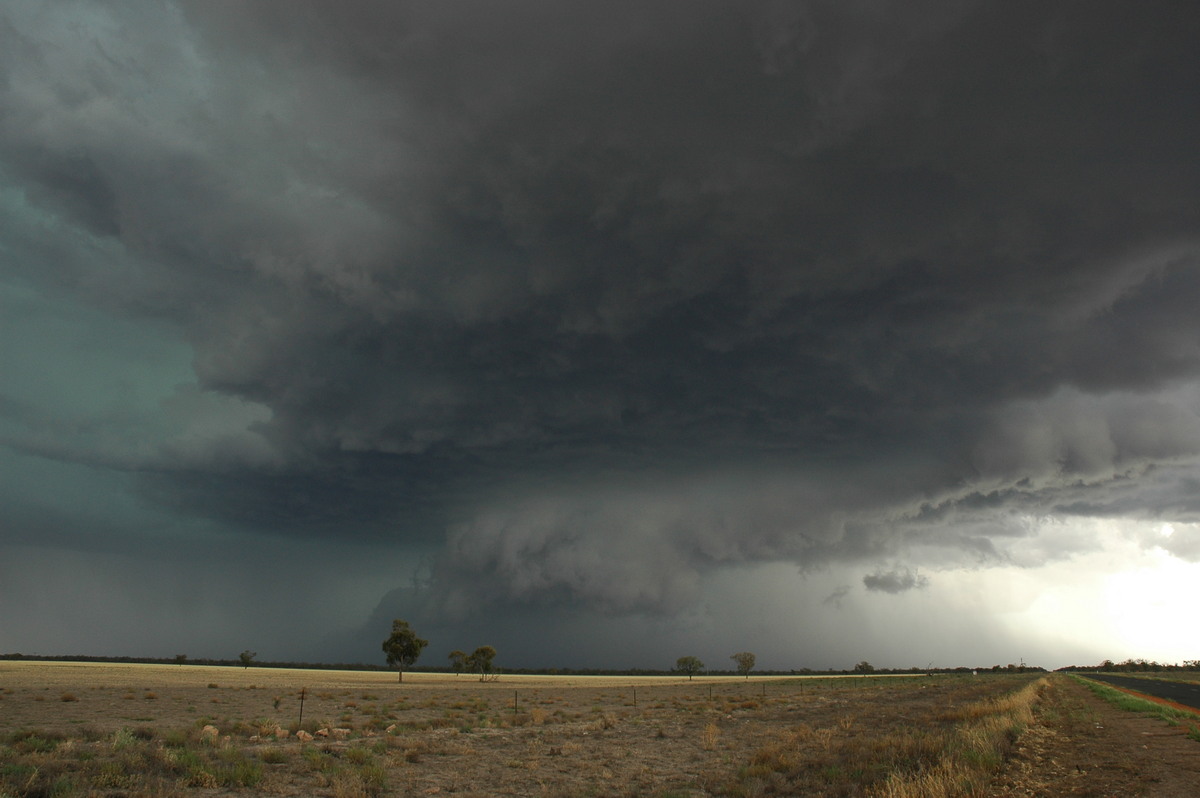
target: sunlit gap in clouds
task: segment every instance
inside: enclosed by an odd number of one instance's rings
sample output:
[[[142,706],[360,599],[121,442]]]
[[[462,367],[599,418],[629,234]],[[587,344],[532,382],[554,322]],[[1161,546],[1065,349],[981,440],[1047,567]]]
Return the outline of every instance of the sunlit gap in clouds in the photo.
[[[1105,581],[1103,606],[1107,616],[1112,619],[1114,631],[1131,655],[1166,662],[1180,662],[1186,659],[1197,659],[1200,648],[1200,634],[1196,633],[1195,612],[1196,601],[1200,594],[1200,562],[1189,562],[1158,546],[1142,552],[1142,556],[1130,563],[1132,567],[1109,576]],[[1175,525],[1165,524],[1160,528],[1166,544],[1175,532]],[[1196,524],[1177,525],[1196,536]]]
[[[1043,527],[1053,527],[1049,535],[1092,538],[1095,547],[1037,565],[1026,564],[942,574],[938,580],[956,582],[978,594],[992,595],[1000,622],[1016,635],[1049,643],[1063,652],[1093,653],[1095,661],[1141,658],[1173,663],[1195,658],[1200,641],[1194,633],[1194,608],[1200,577],[1200,562],[1190,562],[1165,548],[1176,528],[1195,534],[1196,525],[1113,519],[1078,518],[1044,522]],[[1067,664],[1097,664],[1092,662],[1057,662],[1051,668]]]

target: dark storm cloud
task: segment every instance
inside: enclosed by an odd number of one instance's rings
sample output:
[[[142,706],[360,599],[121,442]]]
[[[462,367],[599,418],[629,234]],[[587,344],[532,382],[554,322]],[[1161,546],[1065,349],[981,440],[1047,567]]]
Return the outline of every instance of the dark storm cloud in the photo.
[[[290,35],[277,41],[270,33],[278,18],[257,9],[255,19],[217,17],[225,31],[258,24],[268,64],[282,56],[275,46],[308,47],[346,79],[377,80],[387,112],[412,119],[409,128],[377,133],[417,164],[416,189],[396,185],[408,176],[388,171],[356,188],[366,206],[399,226],[423,225],[379,256],[358,263],[364,295],[287,297],[275,330],[237,330],[244,309],[221,321],[255,359],[228,359],[231,341],[207,329],[201,342],[200,372],[211,382],[271,399],[321,444],[422,452],[439,442],[474,450],[528,443],[588,447],[614,439],[676,443],[690,429],[758,449],[767,441],[835,446],[850,436],[873,437],[932,412],[1045,393],[1065,379],[1092,388],[1130,388],[1195,373],[1196,353],[1184,345],[1195,322],[1167,308],[1154,312],[1165,297],[1190,297],[1195,253],[1149,251],[1192,233],[1187,191],[1177,173],[1195,168],[1177,123],[1190,121],[1187,111],[1146,102],[1143,92],[1163,92],[1140,72],[1178,82],[1191,71],[1161,64],[1185,57],[1166,19],[1140,19],[1144,37],[1170,37],[1125,57],[1134,63],[1110,86],[1089,75],[1112,43],[1104,37],[1128,34],[1122,14],[1090,13],[1087,26],[984,8],[964,17],[932,7],[774,5],[737,12],[715,5],[605,15],[604,24],[535,3],[471,14],[408,7],[383,20],[332,19],[323,5],[288,12]],[[303,286],[338,293],[330,282],[353,279],[332,263],[309,264],[282,252],[274,265],[290,278],[309,267]],[[771,29],[771,39],[794,36],[796,53],[780,59],[780,44],[763,45],[763,19],[814,17],[792,33]],[[1139,186],[1096,186],[1096,169],[1134,168]],[[1173,211],[1160,199],[1172,184],[1183,190]]]
[[[5,223],[20,278],[133,318],[156,317],[184,331],[200,387],[266,409],[225,445],[122,451],[121,467],[141,473],[141,495],[162,507],[262,532],[446,542],[433,573],[442,612],[461,616],[484,599],[521,606],[560,602],[617,612],[678,611],[716,568],[784,559],[808,571],[833,563],[890,563],[917,547],[935,562],[1002,562],[1028,514],[1194,515],[1193,465],[1200,448],[1195,379],[1200,368],[1200,228],[1198,19],[1187,3],[908,2],[334,3],[309,1],[97,7],[17,5],[0,26],[0,166],[25,215]],[[51,455],[71,461],[112,457],[103,435]],[[869,589],[911,589],[907,573],[881,571],[863,580]],[[41,227],[71,234],[49,244]]]

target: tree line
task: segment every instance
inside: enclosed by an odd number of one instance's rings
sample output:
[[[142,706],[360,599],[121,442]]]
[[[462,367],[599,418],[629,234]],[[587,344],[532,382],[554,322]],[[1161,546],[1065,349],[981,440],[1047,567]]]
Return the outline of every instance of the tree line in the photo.
[[[125,664],[166,664],[229,667],[261,667],[304,670],[386,671],[399,666],[356,662],[259,661],[256,653],[248,649],[233,658],[190,657],[185,654],[163,657],[109,656],[75,654],[63,655],[0,653],[0,661],[88,662]],[[870,673],[891,675],[1015,671],[1045,671],[1043,667],[1024,664],[949,667],[917,666],[899,668],[875,667],[864,661],[846,669],[826,668],[761,669],[754,672],[761,676],[829,676]],[[677,660],[674,668],[508,667],[506,673],[527,675],[571,675],[660,676],[683,673]],[[1108,660],[1098,665],[1071,665],[1057,670],[1106,671],[1200,670],[1200,660],[1186,660],[1181,664],[1158,663],[1150,660],[1136,659],[1118,663]],[[492,646],[482,646],[470,655],[457,651],[450,653],[450,665],[456,674],[469,672],[492,678],[497,674],[492,663],[496,654]],[[732,655],[736,668],[706,670],[703,661],[692,674],[727,675],[747,675],[754,665],[744,670],[736,655]],[[403,669],[418,672],[439,672],[445,669],[430,665],[405,664]],[[462,655],[462,665],[457,664],[458,655]],[[481,659],[486,667],[479,669]]]
[[[1137,659],[1128,659],[1119,663],[1115,663],[1109,658],[1096,665],[1084,666],[1076,665],[1066,666],[1057,670],[1064,671],[1101,672],[1149,672],[1172,671],[1189,671],[1200,670],[1200,659],[1183,660],[1180,664],[1159,663],[1155,661],[1139,658]]]

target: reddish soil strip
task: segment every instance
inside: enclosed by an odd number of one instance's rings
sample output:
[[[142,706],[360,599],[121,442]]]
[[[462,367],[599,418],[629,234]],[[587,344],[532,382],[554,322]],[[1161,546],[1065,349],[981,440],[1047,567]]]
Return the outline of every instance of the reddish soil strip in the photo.
[[[1193,707],[1188,707],[1183,704],[1161,698],[1126,688],[1119,688],[1114,684],[1109,684],[1111,689],[1118,690],[1136,698],[1141,698],[1142,701],[1150,701],[1172,709],[1177,709],[1181,712],[1188,712],[1194,715],[1200,715],[1200,710]]]
[[[1198,715],[1200,715],[1200,710],[1166,699],[1161,698],[1124,687],[1109,683],[1101,683],[1106,686],[1137,698],[1176,710]]]

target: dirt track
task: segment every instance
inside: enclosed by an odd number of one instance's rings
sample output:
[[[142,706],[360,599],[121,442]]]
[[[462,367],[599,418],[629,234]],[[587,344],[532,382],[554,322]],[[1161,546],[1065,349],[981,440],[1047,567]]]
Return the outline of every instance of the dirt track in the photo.
[[[1037,722],[1020,737],[1017,754],[995,781],[988,798],[1003,796],[1088,796],[1092,798],[1126,798],[1131,795],[1152,798],[1194,798],[1200,794],[1200,743],[1188,737],[1188,725],[1171,725],[1161,719],[1119,709],[1068,677],[1057,675],[1037,710]]]

